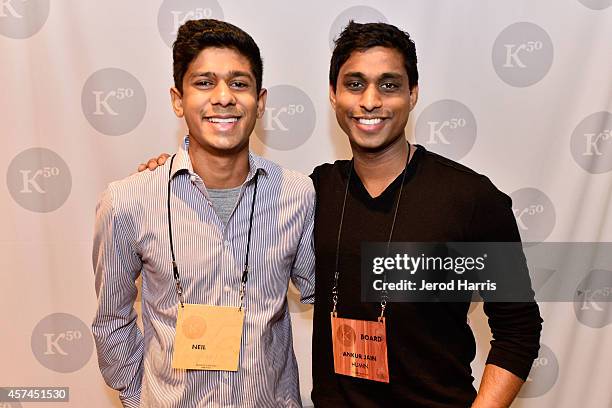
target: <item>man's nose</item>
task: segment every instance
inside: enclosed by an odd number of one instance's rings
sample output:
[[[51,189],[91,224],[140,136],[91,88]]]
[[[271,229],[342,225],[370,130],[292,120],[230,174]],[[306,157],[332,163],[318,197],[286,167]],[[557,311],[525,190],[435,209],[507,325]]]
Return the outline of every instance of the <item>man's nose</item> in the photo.
[[[376,85],[371,83],[364,91],[361,96],[360,105],[364,110],[368,111],[372,111],[382,106],[382,100]]]
[[[211,104],[216,105],[226,106],[235,104],[236,100],[233,93],[231,89],[225,81],[220,81],[213,90],[211,97]]]

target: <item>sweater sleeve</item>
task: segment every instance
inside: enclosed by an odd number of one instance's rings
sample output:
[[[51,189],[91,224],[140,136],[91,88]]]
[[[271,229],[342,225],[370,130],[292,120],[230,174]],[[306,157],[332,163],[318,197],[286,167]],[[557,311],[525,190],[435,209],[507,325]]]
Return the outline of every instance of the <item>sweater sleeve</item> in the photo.
[[[512,271],[512,278],[526,282],[529,301],[513,302],[488,302],[485,297],[484,309],[492,334],[491,348],[486,363],[496,365],[513,373],[524,380],[528,377],[533,361],[538,356],[540,335],[543,321],[531,287],[526,261],[521,266]],[[484,175],[480,181],[480,190],[476,195],[476,203],[469,228],[472,241],[489,242],[520,242],[520,236],[512,210],[512,203],[510,198],[498,190]]]

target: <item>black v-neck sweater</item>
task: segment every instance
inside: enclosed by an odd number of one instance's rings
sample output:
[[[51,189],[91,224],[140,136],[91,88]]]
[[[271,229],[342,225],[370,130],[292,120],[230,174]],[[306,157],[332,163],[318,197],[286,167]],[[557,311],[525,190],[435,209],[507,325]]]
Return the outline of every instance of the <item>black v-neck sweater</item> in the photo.
[[[469,407],[476,396],[470,364],[475,356],[475,341],[467,320],[469,303],[390,303],[386,311],[390,384],[383,383],[334,374],[330,317],[337,237],[340,217],[350,165],[350,160],[317,166],[311,176],[317,193],[315,236],[316,264],[316,298],[314,311],[312,361],[313,383],[312,399],[316,407],[423,407],[432,408]],[[510,198],[495,188],[488,178],[452,161],[418,146],[408,166],[393,236],[395,242],[457,242],[461,241],[506,242],[521,241],[512,211]],[[380,196],[371,198],[357,174],[353,171],[347,199],[340,248],[338,313],[340,317],[370,320],[375,320],[380,312],[380,303],[361,303],[360,245],[362,241],[387,242],[402,176],[398,176]],[[525,379],[538,352],[542,320],[536,303],[484,303],[493,337],[487,362],[503,368]]]

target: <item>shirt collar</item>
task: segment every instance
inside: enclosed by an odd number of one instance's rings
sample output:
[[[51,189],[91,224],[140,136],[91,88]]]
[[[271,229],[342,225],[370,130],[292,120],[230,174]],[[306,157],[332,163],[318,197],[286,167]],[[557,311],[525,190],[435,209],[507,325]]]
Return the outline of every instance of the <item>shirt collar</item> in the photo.
[[[184,139],[175,156],[170,173],[170,179],[174,178],[177,173],[182,172],[186,172],[191,175],[195,174],[188,152],[189,146],[189,137],[187,134]],[[256,172],[262,175],[267,175],[269,171],[269,163],[259,156],[254,154],[249,151],[249,172],[245,181],[248,182],[255,176]]]

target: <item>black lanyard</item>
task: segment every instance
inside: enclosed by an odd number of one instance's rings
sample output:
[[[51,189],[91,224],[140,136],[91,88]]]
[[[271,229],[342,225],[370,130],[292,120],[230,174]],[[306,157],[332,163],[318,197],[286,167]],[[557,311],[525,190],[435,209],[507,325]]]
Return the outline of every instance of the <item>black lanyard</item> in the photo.
[[[344,196],[340,220],[338,231],[335,262],[335,266],[334,283],[332,288],[333,314],[335,316],[337,312],[339,272],[339,255],[342,229],[348,193],[354,166],[353,161],[351,159],[349,172]],[[393,219],[388,238],[386,250],[388,255],[390,242],[392,238],[399,206],[401,198],[406,175],[407,171],[408,163],[406,163],[403,173],[399,192],[396,203]],[[388,298],[386,290],[385,288],[381,294],[381,313],[379,317],[379,320],[383,318]],[[408,161],[410,158],[410,145],[409,145],[408,156]],[[383,276],[383,281],[386,282],[386,272]]]
[[[169,172],[167,202],[168,230],[172,262],[173,276],[175,280],[176,290],[181,307],[184,307],[183,289],[181,283],[175,256],[172,231],[171,209],[170,205],[171,199],[171,195],[172,167],[173,161],[176,155],[172,155],[170,163]],[[257,185],[259,172],[256,170],[254,178],[254,188],[253,192],[251,210],[249,218],[249,224],[247,244],[245,259],[244,269],[242,274],[240,290],[240,299],[239,310],[242,310],[246,284],[248,278],[249,264],[249,254],[254,211],[257,189]]]

